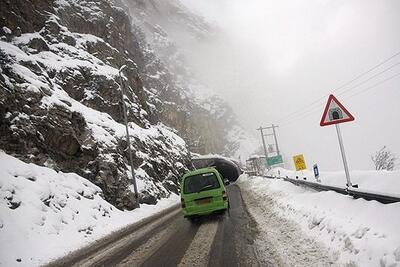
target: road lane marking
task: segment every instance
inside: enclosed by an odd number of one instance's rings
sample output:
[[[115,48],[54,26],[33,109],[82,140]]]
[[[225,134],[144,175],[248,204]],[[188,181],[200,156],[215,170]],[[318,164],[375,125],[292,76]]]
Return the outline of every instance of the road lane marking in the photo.
[[[211,222],[206,222],[201,225],[198,230],[189,247],[185,253],[178,267],[185,267],[189,266],[193,267],[202,266],[207,266],[210,252],[218,227],[218,221],[209,221]]]

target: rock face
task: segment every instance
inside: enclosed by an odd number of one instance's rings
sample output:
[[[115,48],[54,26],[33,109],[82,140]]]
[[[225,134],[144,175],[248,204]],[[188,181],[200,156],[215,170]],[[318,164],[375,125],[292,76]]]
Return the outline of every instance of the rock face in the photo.
[[[177,0],[166,1],[162,0],[122,0],[123,5],[128,8],[132,23],[142,31],[153,50],[157,55],[162,65],[167,67],[167,71],[158,67],[153,75],[159,76],[158,83],[144,79],[144,83],[148,88],[152,88],[158,91],[163,91],[162,88],[168,87],[168,95],[160,96],[164,101],[162,107],[161,120],[178,131],[186,140],[191,151],[200,154],[220,154],[228,156],[234,156],[239,147],[240,138],[244,138],[243,131],[238,125],[236,118],[232,110],[219,96],[204,92],[204,86],[197,80],[195,75],[185,62],[185,57],[178,43],[207,42],[211,36],[216,35],[216,30],[201,18],[192,13]],[[173,92],[178,92],[182,96],[177,98]],[[201,95],[196,91],[202,91]],[[183,97],[184,101],[180,101]]]
[[[133,166],[140,191],[140,202],[154,204],[160,198],[177,191],[180,175],[192,166],[188,150],[203,153],[229,153],[235,150],[235,146],[226,136],[233,118],[228,106],[213,99],[196,101],[186,88],[190,79],[186,69],[178,62],[172,63],[172,58],[167,59],[149,45],[149,35],[143,27],[145,20],[136,21],[125,12],[127,8],[123,3],[105,0],[91,1],[61,0],[57,1],[45,0],[2,1],[0,12],[0,149],[25,161],[52,167],[58,171],[77,173],[93,182],[102,189],[106,200],[122,209],[134,209],[136,200],[132,192],[122,108],[121,81],[125,84],[126,91],[125,102],[127,107],[130,133],[134,158]],[[130,1],[140,6],[144,10],[147,1]],[[218,109],[204,108],[206,102],[210,105],[218,105]],[[172,45],[173,56],[178,58],[179,54]],[[121,79],[119,73],[120,67],[125,65]],[[158,44],[158,50],[169,48]],[[156,31],[162,34],[162,28]]]

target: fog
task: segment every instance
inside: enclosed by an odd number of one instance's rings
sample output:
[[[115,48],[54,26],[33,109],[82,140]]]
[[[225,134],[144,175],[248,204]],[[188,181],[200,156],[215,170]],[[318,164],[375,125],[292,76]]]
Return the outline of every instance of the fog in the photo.
[[[185,5],[195,13],[202,16],[216,27],[217,34],[205,42],[199,42],[184,46],[188,60],[202,81],[207,84],[230,103],[242,124],[259,139],[259,134],[256,130],[260,125],[267,126],[273,123],[279,125],[277,131],[279,145],[290,167],[293,154],[304,154],[308,167],[317,162],[322,170],[343,170],[335,126],[320,127],[319,123],[328,94],[333,93],[356,118],[354,122],[340,124],[350,170],[374,168],[369,156],[385,145],[400,157],[400,119],[400,75],[392,77],[400,72],[400,54],[350,83],[349,82],[400,51],[400,1],[325,1],[208,0],[181,0]]]

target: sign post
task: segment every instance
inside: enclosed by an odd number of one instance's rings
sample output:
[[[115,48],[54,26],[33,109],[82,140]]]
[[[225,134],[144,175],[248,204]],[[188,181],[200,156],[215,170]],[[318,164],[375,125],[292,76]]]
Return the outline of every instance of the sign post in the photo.
[[[341,153],[344,167],[346,176],[347,184],[348,188],[353,186],[350,179],[350,175],[346,158],[345,153],[342,137],[339,125],[339,123],[353,121],[354,117],[350,113],[333,95],[330,95],[327,102],[323,115],[320,122],[320,126],[324,126],[331,125],[335,124]]]
[[[338,137],[339,144],[341,152],[343,163],[345,171],[347,183],[348,186],[352,186],[351,179],[350,181],[350,176],[348,168],[348,166],[344,149],[344,147],[341,134],[340,128],[339,124],[335,124]]]
[[[306,165],[305,160],[303,154],[301,154],[293,156],[293,160],[295,165],[296,173],[296,179],[298,178],[297,173],[299,171],[301,171],[303,177],[303,175],[304,175],[302,171],[306,169]],[[304,180],[306,179],[304,176],[303,178]]]
[[[296,171],[300,171],[306,169],[306,165],[305,160],[303,154],[301,154],[293,156],[293,160],[295,165]]]
[[[313,167],[314,176],[318,183],[319,179],[319,172],[318,165],[316,164],[314,164]]]

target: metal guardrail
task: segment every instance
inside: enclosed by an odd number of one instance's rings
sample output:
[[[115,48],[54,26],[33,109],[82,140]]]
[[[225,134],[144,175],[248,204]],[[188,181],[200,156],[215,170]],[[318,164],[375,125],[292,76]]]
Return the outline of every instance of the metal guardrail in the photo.
[[[338,193],[351,196],[355,198],[362,198],[366,200],[374,200],[384,204],[388,204],[393,203],[400,202],[400,196],[385,194],[379,192],[375,192],[366,190],[361,190],[357,188],[351,188],[331,186],[305,180],[299,179],[295,179],[287,177],[283,177],[265,176],[262,177],[273,179],[281,179],[296,185],[300,185],[312,188],[318,191],[334,191]]]
[[[387,194],[383,194],[378,192],[364,191],[366,190],[347,189],[349,195],[353,196],[355,198],[362,198],[368,200],[375,200],[382,203],[387,204],[393,203],[400,202],[400,196],[396,196]]]

